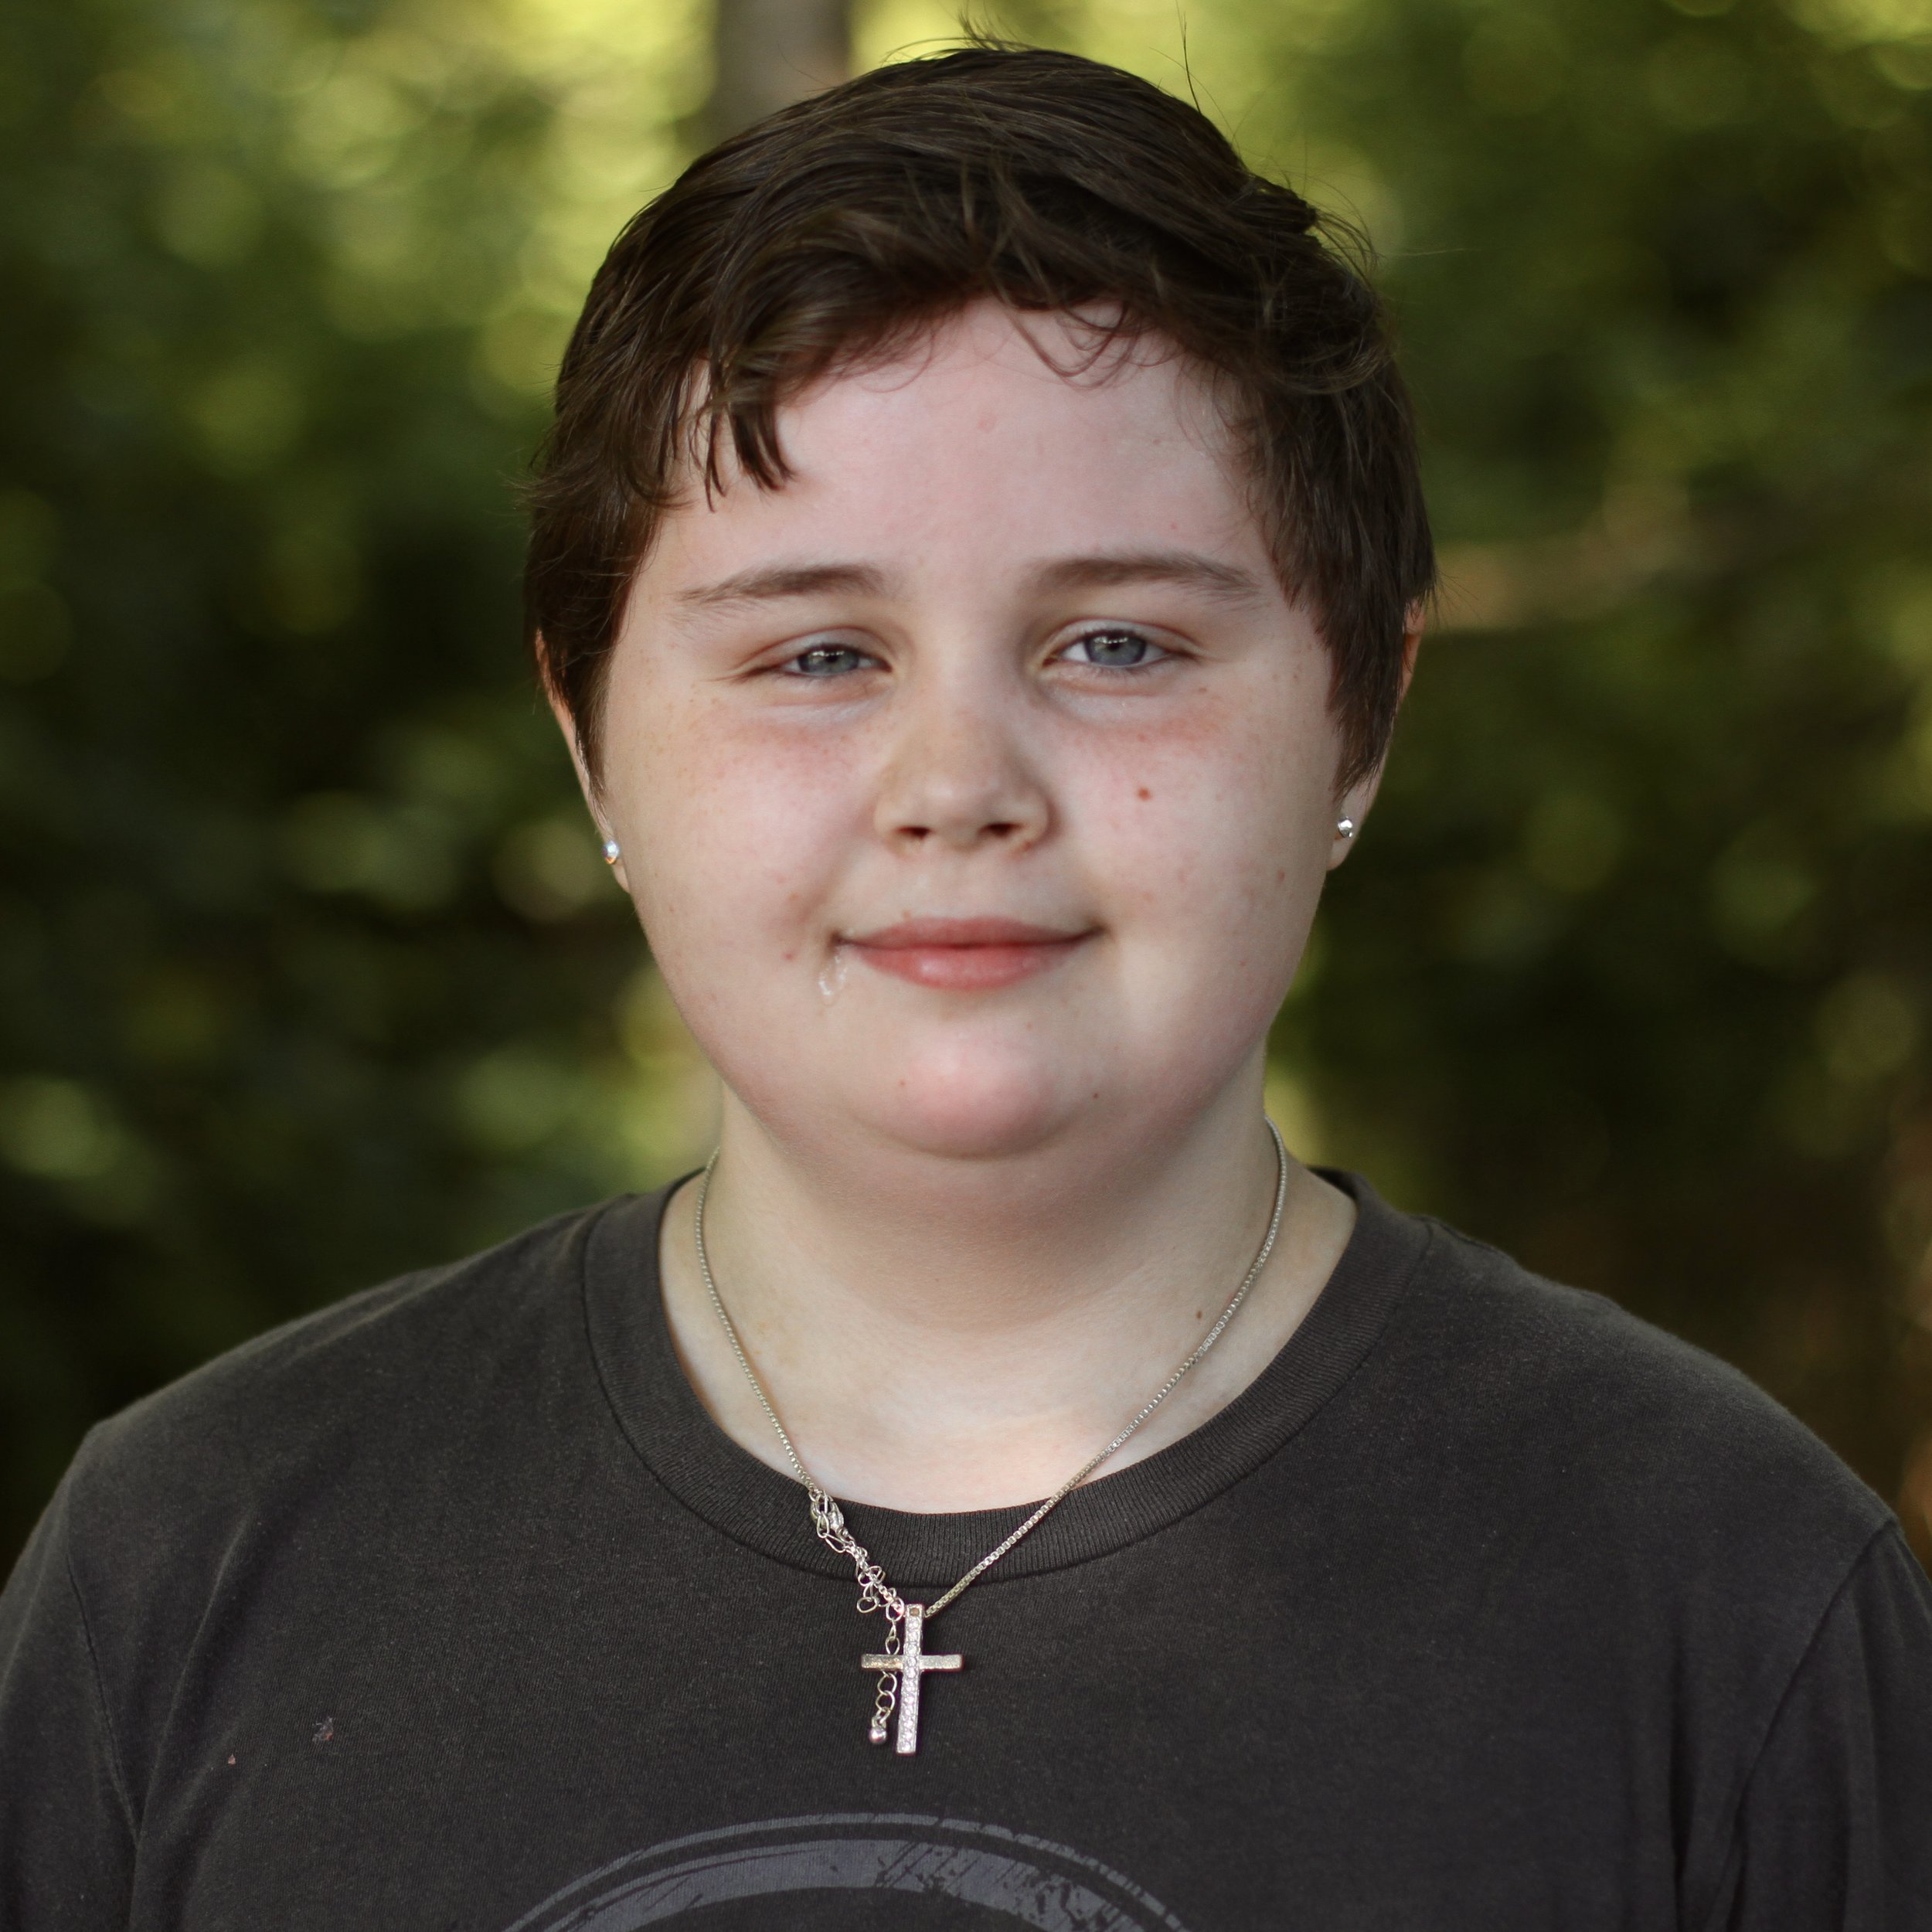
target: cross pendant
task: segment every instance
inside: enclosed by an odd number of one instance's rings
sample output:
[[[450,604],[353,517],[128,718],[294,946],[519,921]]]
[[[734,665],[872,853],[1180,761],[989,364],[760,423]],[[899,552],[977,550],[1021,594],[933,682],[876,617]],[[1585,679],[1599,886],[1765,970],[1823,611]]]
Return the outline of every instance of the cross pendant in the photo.
[[[963,1657],[957,1654],[925,1654],[923,1647],[923,1625],[926,1611],[923,1604],[906,1604],[901,1651],[895,1653],[868,1654],[861,1658],[862,1667],[868,1671],[897,1673],[900,1678],[896,1753],[910,1756],[917,1749],[921,1677],[928,1671],[957,1672],[963,1668]],[[874,1741],[883,1741],[883,1733],[874,1732]]]

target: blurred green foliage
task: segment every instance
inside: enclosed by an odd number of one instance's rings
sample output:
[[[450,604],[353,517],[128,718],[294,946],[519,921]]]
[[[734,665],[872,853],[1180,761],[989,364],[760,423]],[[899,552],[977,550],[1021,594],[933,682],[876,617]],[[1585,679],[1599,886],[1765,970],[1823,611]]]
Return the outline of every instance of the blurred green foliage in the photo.
[[[702,26],[666,9],[430,8],[226,0],[25,0],[0,13],[0,1213],[7,1232],[0,1311],[1,1544],[19,1538],[87,1423],[223,1346],[356,1284],[456,1253],[669,1163],[685,1141],[676,1040],[573,795],[566,760],[521,658],[515,598],[521,537],[513,498],[560,332],[609,234],[675,165],[672,124],[702,87]]]
[[[1320,19],[1276,14],[1258,59],[1304,74],[1290,119],[1252,115],[1243,134],[1284,154],[1303,135],[1357,155],[1424,411],[1449,581],[1376,821],[1325,910],[1325,971],[1284,1018],[1281,1045],[1307,1074],[1345,1155],[1556,1277],[1602,1289],[1739,1362],[1814,1424],[1907,1516],[1923,1551],[1932,1523],[1932,1282],[1926,1272],[1932,1169],[1925,1078],[1932,934],[1932,12],[1920,0],[1549,0],[1512,6],[1364,0]]]
[[[620,220],[672,172],[704,101],[706,12],[691,0],[16,0],[0,18],[0,1552],[20,1536],[89,1421],[248,1333],[390,1271],[463,1251],[556,1208],[673,1172],[702,1138],[708,1089],[596,852],[516,642],[514,490],[572,306]],[[1018,0],[979,17],[1193,87],[1258,160],[1364,223],[1382,248],[1423,413],[1450,580],[1375,820],[1336,885],[1277,1035],[1274,1103],[1307,1152],[1362,1166],[1403,1204],[1430,1209],[1730,1355],[1812,1422],[1927,1535],[1932,1502],[1932,1119],[1925,1094],[1932,947],[1932,12],[1903,0],[1197,0],[1180,29],[1165,0]],[[876,0],[855,23],[862,60],[951,28],[927,0]]]

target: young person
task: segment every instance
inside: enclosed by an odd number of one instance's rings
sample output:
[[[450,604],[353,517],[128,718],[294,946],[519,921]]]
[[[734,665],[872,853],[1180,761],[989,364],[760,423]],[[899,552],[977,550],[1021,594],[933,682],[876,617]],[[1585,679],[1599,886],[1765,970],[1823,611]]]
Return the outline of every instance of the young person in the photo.
[[[1407,411],[1372,294],[1296,196],[1253,177],[1198,114],[1135,79],[1064,55],[981,47],[866,76],[706,155],[618,239],[570,348],[536,492],[529,587],[536,646],[603,838],[679,1007],[723,1078],[719,1149],[701,1174],[545,1225],[482,1257],[378,1288],[240,1349],[93,1432],[0,1610],[0,1920],[17,1927],[1897,1927],[1932,1926],[1932,1595],[1882,1503],[1740,1376],[1617,1311],[1288,1157],[1263,1117],[1264,1046],[1328,873],[1366,823],[1432,575]]]

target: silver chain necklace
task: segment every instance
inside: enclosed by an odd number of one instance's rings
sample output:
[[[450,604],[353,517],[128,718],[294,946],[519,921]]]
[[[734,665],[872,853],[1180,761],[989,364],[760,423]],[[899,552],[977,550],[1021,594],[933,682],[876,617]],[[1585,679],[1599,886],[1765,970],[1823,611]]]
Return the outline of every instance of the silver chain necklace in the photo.
[[[703,1168],[695,1203],[694,1227],[699,1268],[714,1308],[743,1372],[807,1494],[815,1532],[832,1549],[853,1562],[859,1587],[858,1609],[862,1615],[883,1611],[886,1621],[884,1648],[861,1657],[861,1668],[879,1673],[878,1691],[869,1737],[875,1745],[886,1741],[889,1723],[897,1705],[896,1753],[910,1756],[917,1748],[921,1679],[927,1671],[956,1672],[964,1668],[962,1655],[927,1653],[923,1643],[925,1620],[940,1613],[1034,1529],[1063,1499],[1124,1445],[1223,1333],[1267,1260],[1277,1236],[1286,1199],[1289,1156],[1273,1121],[1265,1120],[1277,1154],[1277,1174],[1274,1208],[1265,1238],[1249,1269],[1213,1327],[1128,1425],[930,1606],[905,1601],[892,1587],[881,1567],[851,1533],[837,1502],[808,1471],[753,1369],[712,1275],[704,1240],[705,1202],[718,1151],[716,1148]]]

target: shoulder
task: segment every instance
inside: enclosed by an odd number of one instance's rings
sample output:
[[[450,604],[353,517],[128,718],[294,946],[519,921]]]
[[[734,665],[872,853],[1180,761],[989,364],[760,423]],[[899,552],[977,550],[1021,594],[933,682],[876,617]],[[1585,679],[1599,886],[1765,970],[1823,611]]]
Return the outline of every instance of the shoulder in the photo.
[[[247,1341],[96,1425],[82,1444],[62,1489],[70,1536],[82,1546],[138,1547],[149,1525],[186,1531],[199,1521],[214,1526],[257,1515],[267,1500],[326,1469],[339,1477],[376,1458],[396,1464],[487,1408],[509,1382],[529,1383],[559,1352],[579,1345],[580,1250],[594,1225],[637,1200],[625,1196],[546,1221],[482,1253],[382,1283]]]
[[[1544,1279],[1495,1248],[1431,1219],[1425,1255],[1406,1300],[1402,1347],[1427,1359],[1445,1428],[1486,1467],[1509,1471],[1512,1489],[1563,1508],[1572,1522],[1660,1550],[1703,1549],[1749,1577],[1767,1566],[1811,1572],[1818,1588],[1835,1587],[1876,1533],[1893,1520],[1887,1505],[1809,1429],[1737,1369],[1631,1313],[1605,1296]]]
[[[648,1248],[656,1197],[633,1196],[555,1219],[464,1260],[400,1277],[253,1338],[97,1425],[78,1451],[36,1537],[36,1573],[9,1590],[22,1623],[81,1633],[124,1790],[145,1791],[179,1714],[179,1689],[192,1671],[220,1673],[319,1641],[373,1579],[401,1593],[460,1498],[488,1518],[487,1498],[546,1469],[573,1428],[595,1427],[596,1409],[582,1295],[583,1248],[600,1227]]]

